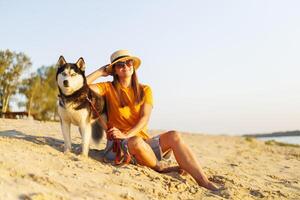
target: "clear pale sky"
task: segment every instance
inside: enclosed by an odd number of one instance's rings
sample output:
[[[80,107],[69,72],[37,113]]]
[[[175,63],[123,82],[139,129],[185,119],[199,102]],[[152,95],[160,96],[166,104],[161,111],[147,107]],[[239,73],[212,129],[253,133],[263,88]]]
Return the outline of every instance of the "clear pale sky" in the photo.
[[[300,130],[300,1],[253,0],[249,1],[181,1],[177,0],[167,1],[56,1],[32,1],[0,0],[0,49],[7,49],[24,52],[31,57],[34,70],[41,66],[55,64],[60,54],[64,55],[67,61],[74,62],[81,56],[86,60],[87,74],[108,63],[111,53],[119,49],[127,49],[143,60],[138,72],[140,82],[151,86],[154,98],[154,105],[149,128],[218,134],[237,134],[293,130]]]

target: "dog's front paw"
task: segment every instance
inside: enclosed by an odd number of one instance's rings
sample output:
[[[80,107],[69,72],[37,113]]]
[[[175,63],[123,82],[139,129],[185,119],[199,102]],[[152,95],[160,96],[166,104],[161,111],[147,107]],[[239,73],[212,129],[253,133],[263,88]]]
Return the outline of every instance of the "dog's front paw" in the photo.
[[[66,155],[71,153],[71,149],[67,148],[64,148],[64,154],[66,154]]]
[[[80,154],[76,156],[76,160],[74,161],[83,161],[89,158],[88,157],[87,155],[80,153],[82,154]]]

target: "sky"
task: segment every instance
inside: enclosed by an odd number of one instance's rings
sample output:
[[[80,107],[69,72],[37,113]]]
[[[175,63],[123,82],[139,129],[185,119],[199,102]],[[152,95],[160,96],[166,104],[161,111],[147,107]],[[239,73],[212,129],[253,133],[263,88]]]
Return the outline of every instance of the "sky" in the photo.
[[[29,56],[33,63],[32,72],[44,65],[48,66],[56,63],[60,55],[64,55],[68,62],[76,62],[79,57],[84,57],[86,64],[86,75],[110,62],[110,56],[115,50],[126,49],[143,61],[138,71],[139,82],[151,86],[153,94],[154,105],[149,125],[149,129],[173,130],[213,134],[243,134],[295,130],[300,130],[300,16],[300,1],[256,0],[246,1],[218,0],[204,1],[200,0],[190,1],[173,0],[169,1],[96,1],[91,0],[83,1],[70,0],[32,1],[0,0],[0,50],[8,49],[18,52],[23,52]],[[111,80],[100,78],[95,82]]]

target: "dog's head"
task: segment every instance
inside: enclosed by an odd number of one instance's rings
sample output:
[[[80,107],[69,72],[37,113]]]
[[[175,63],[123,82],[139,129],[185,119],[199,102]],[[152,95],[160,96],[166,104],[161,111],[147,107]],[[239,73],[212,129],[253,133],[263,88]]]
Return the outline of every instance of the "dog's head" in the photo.
[[[79,60],[75,63],[67,63],[63,56],[60,56],[60,57],[57,64],[58,67],[56,75],[56,79],[60,92],[67,96],[72,94],[77,91],[85,85],[87,84],[86,82],[86,78],[84,73],[85,67],[85,63],[82,57],[78,59]]]

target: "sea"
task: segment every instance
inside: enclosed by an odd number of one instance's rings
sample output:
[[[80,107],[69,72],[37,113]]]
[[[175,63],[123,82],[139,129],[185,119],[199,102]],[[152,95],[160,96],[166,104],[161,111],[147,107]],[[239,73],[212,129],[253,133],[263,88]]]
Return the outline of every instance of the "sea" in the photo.
[[[283,136],[281,137],[258,137],[257,139],[265,141],[272,140],[274,140],[280,142],[292,144],[296,144],[300,145],[300,136]]]

